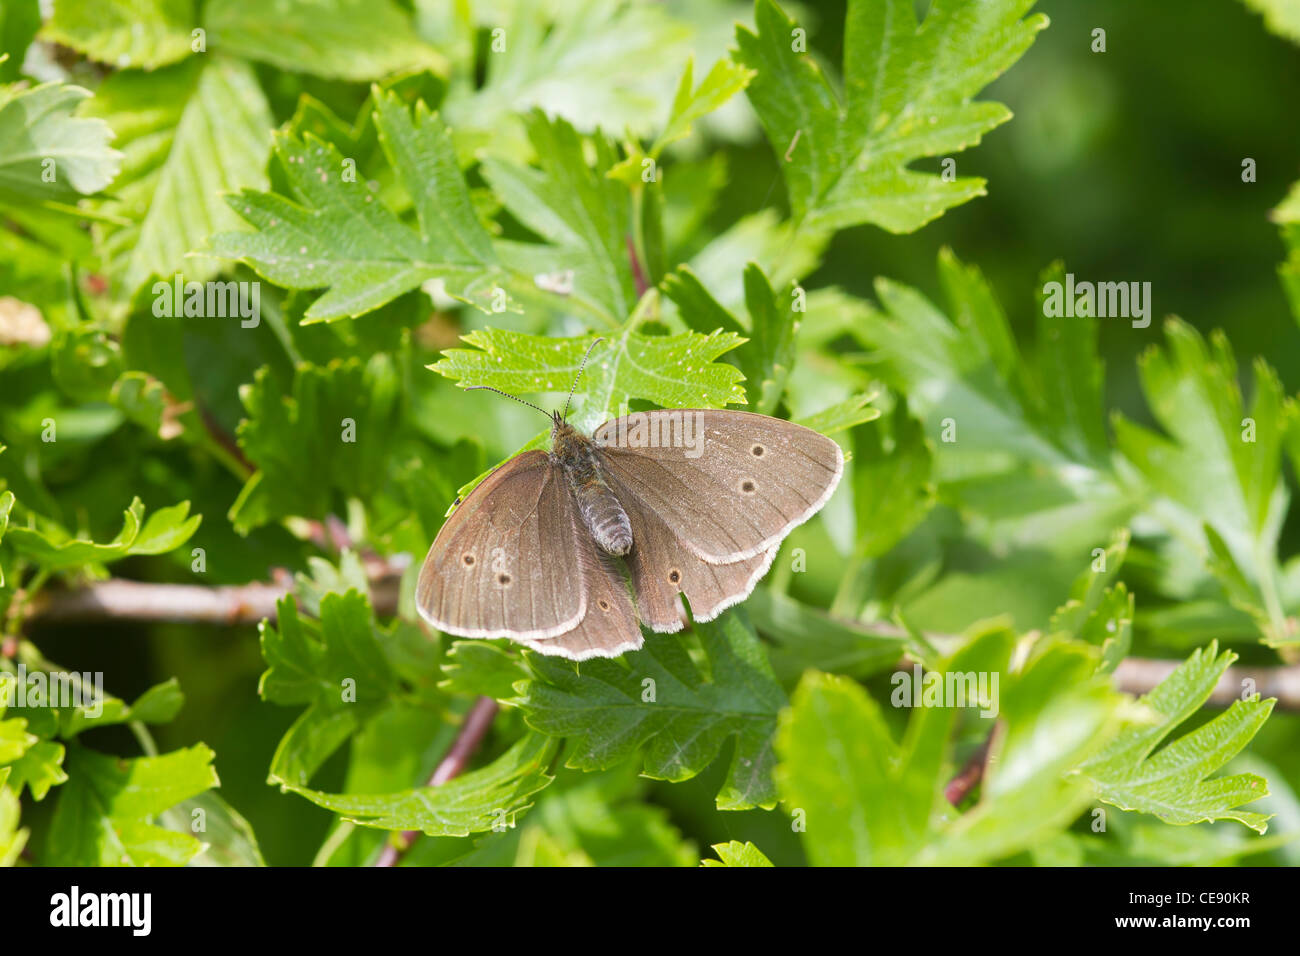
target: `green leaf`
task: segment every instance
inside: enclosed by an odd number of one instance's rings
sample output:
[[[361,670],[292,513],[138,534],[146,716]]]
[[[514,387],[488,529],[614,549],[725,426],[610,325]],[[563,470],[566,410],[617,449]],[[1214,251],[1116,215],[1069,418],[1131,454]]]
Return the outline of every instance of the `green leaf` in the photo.
[[[813,414],[794,419],[796,423],[828,435],[854,428],[858,425],[877,420],[881,415],[880,410],[868,406],[877,397],[875,392],[860,393]]]
[[[926,678],[942,689],[959,677],[972,692],[989,691],[975,706],[1001,710],[1007,729],[987,767],[979,799],[966,813],[956,814],[943,796],[958,700],[910,700],[911,673],[896,674],[891,703],[913,708],[903,742],[896,744],[880,707],[857,683],[812,671],[805,676],[782,719],[777,738],[777,779],[787,811],[803,813],[805,846],[814,865],[970,865],[1004,858],[1064,829],[1088,802],[1089,789],[1063,776],[1110,735],[1121,699],[1095,671],[1096,651],[1076,643],[1048,642],[1016,673],[1010,667],[1015,636],[1003,627],[987,626]],[[988,734],[993,723],[981,721]]]
[[[306,309],[305,319],[323,321],[365,314],[432,279],[442,279],[449,293],[488,311],[488,298],[504,276],[487,233],[474,210],[444,124],[420,101],[413,116],[394,94],[376,91],[375,121],[386,156],[415,205],[418,228],[409,227],[372,192],[364,172],[348,162],[334,146],[307,132],[301,139],[280,134],[274,147],[293,191],[293,198],[245,189],[230,204],[257,232],[225,232],[210,237],[212,253],[220,257],[243,260],[269,281],[289,289],[328,289]]]
[[[101,87],[92,107],[117,133],[125,155],[123,174],[114,191],[114,201],[104,204],[103,211],[128,220],[127,226],[102,229],[120,299],[129,300],[150,277],[170,281],[180,272],[190,281],[205,281],[217,275],[222,263],[188,255],[202,248],[210,234],[235,228],[239,221],[222,194],[241,188],[257,189],[266,186],[265,167],[271,144],[272,113],[253,71],[246,63],[213,55],[205,56],[150,74],[115,73]]]
[[[1139,360],[1142,387],[1153,414],[1169,438],[1115,415],[1115,443],[1152,487],[1184,511],[1183,523],[1195,536],[1204,520],[1218,535],[1226,552],[1211,567],[1224,568],[1222,557],[1230,556],[1238,570],[1248,574],[1259,595],[1261,628],[1269,643],[1278,644],[1296,640],[1285,620],[1277,592],[1276,546],[1288,496],[1282,483],[1282,442],[1299,419],[1295,402],[1284,395],[1276,374],[1262,359],[1255,362],[1253,402],[1247,411],[1237,384],[1237,368],[1227,338],[1216,332],[1207,345],[1195,329],[1175,318],[1166,323],[1167,352],[1153,346]]]
[[[136,497],[125,512],[122,530],[111,541],[101,544],[88,539],[73,537],[52,522],[41,522],[36,528],[10,527],[6,540],[14,550],[29,557],[47,570],[58,571],[89,564],[105,564],[133,554],[156,554],[179,547],[197,529],[200,517],[186,518],[190,503],[186,502],[158,511],[146,524],[144,504]]]
[[[448,651],[444,672],[447,678],[438,685],[449,693],[491,697],[500,701],[515,696],[514,684],[528,678],[529,672],[519,658],[496,645],[483,641],[453,641]]]
[[[45,846],[45,863],[55,866],[115,866],[184,865],[201,851],[201,843],[194,835],[166,830],[149,822],[174,805],[220,784],[211,763],[214,753],[202,744],[160,756],[126,759],[98,754],[74,745],[69,748],[67,763],[70,780],[61,787]]]
[[[718,856],[719,860],[705,859],[701,861],[701,866],[712,867],[770,867],[774,864],[751,842],[733,841],[726,843],[714,844],[712,848]]]
[[[909,415],[906,401],[899,397],[890,419],[889,446],[881,429],[859,429],[854,432],[853,481],[858,553],[866,557],[876,557],[887,552],[923,520],[935,503],[935,489],[932,481],[933,451],[918,421]]]
[[[439,786],[430,786],[384,794],[331,794],[291,785],[285,787],[359,825],[390,830],[419,830],[430,836],[463,836],[513,824],[518,815],[532,805],[531,797],[552,782],[547,770],[554,756],[556,743],[539,734],[528,734],[503,755],[487,766],[455,778]]]
[[[21,806],[18,796],[5,785],[6,770],[0,769],[0,868],[7,868],[15,865],[26,844],[30,832],[25,829],[19,829]]]
[[[240,533],[291,515],[321,519],[337,509],[340,496],[372,500],[385,483],[402,412],[400,379],[389,356],[376,353],[365,366],[359,360],[335,361],[324,367],[302,364],[295,371],[291,395],[284,395],[278,379],[267,367],[258,371],[252,384],[240,390],[247,417],[238,428],[240,447],[258,469],[247,483],[228,515]]]
[[[587,165],[582,141],[572,125],[561,119],[550,120],[541,111],[532,111],[523,122],[541,169],[534,169],[491,156],[483,159],[483,173],[508,211],[525,226],[544,240],[545,244],[504,241],[499,244],[503,260],[536,283],[531,277],[562,271],[573,273],[571,301],[608,326],[620,326],[631,313],[637,299],[627,241],[631,228],[631,202],[626,187],[608,176],[615,166],[616,152],[607,138],[597,133],[590,138],[595,153],[595,167]],[[536,290],[522,289],[518,294],[536,296]]]
[[[580,423],[593,425],[626,411],[628,401],[640,398],[662,407],[715,408],[744,403],[744,393],[738,381],[743,375],[733,366],[715,360],[735,347],[743,340],[733,333],[650,335],[633,331],[630,324],[622,332],[609,337],[592,351],[583,375],[581,392],[574,399]],[[489,385],[515,394],[553,392],[566,393],[594,337],[553,338],[495,329],[473,331],[463,339],[474,349],[446,349],[441,360],[429,368],[466,386]]]
[[[9,516],[16,499],[12,491],[0,492],[0,541],[3,540],[8,524]],[[4,571],[3,564],[0,564],[0,587],[4,587]],[[0,451],[4,450],[0,446]]]
[[[786,701],[756,634],[735,610],[712,622],[695,624],[708,671],[693,659],[686,637],[656,634],[639,650],[614,661],[590,660],[579,666],[550,656],[526,655],[534,678],[527,683],[518,701],[528,725],[551,736],[572,738],[567,767],[586,770],[603,769],[636,757],[649,777],[674,781],[692,778],[716,759],[726,742],[736,737],[734,754],[716,803],[720,810],[735,810],[773,806],[771,737],[778,711]]]
[[[770,656],[773,670],[783,686],[793,686],[806,670],[813,669],[861,678],[886,670],[898,662],[906,649],[904,638],[876,633],[870,625],[831,616],[822,610],[800,602],[772,588],[759,588],[747,599],[746,609],[759,633],[772,642]]]
[[[844,31],[843,91],[837,90],[812,59],[797,46],[796,24],[770,0],[757,0],[755,32],[738,26],[736,59],[758,72],[746,91],[778,156],[789,156],[783,167],[794,216],[811,228],[836,229],[871,222],[895,234],[914,231],[952,207],[984,193],[984,179],[969,177],[950,179],[908,168],[918,158],[952,155],[978,143],[983,135],[1011,117],[1005,106],[972,98],[1017,61],[1048,21],[1041,15],[1021,19],[1034,0],[946,0],[932,5],[919,25],[912,0],[850,0]]]
[[[577,0],[562,6],[525,4],[514,7],[508,25],[482,11],[475,22],[485,30],[488,43],[480,62],[485,75],[481,86],[467,81],[473,70],[453,76],[446,111],[466,156],[484,147],[498,154],[522,155],[526,151],[516,126],[518,116],[535,108],[591,131],[598,125],[610,130],[628,129],[637,136],[651,135],[671,93],[673,78],[689,51],[692,28],[674,18],[665,6],[593,0]]]
[[[224,52],[266,63],[280,69],[351,81],[375,80],[400,71],[426,68],[445,73],[446,60],[418,37],[405,10],[391,0],[223,0],[206,6],[205,21],[210,43]]]
[[[0,83],[12,82],[21,78],[21,70],[25,52],[41,26],[41,15],[39,0],[12,0],[0,9]]]
[[[697,87],[693,86],[694,59],[688,59],[677,89],[666,126],[656,138],[649,152],[650,156],[657,158],[665,147],[689,135],[694,122],[718,109],[734,95],[745,88],[755,75],[754,71],[742,67],[726,59],[718,60]]]
[[[1268,795],[1267,781],[1252,773],[1209,778],[1248,744],[1272,711],[1276,700],[1244,699],[1235,701],[1225,712],[1156,751],[1157,746],[1202,705],[1237,656],[1229,650],[1220,655],[1215,642],[1199,650],[1139,702],[1153,713],[1155,720],[1127,730],[1079,768],[1079,772],[1095,784],[1100,800],[1123,809],[1151,813],[1166,822],[1181,825],[1225,819],[1236,820],[1262,834],[1267,830],[1267,815],[1236,808]]]
[[[41,31],[42,40],[69,47],[92,59],[119,69],[138,68],[150,70],[183,58],[191,52],[191,30],[196,27],[193,0],[58,0],[52,16]]]
[[[61,785],[69,779],[63,768],[66,749],[63,744],[45,740],[38,740],[15,761],[0,772],[11,771],[8,782],[14,793],[20,794],[24,785],[29,788],[32,798],[37,801],[43,800],[52,787]]]
[[[47,200],[67,202],[103,190],[118,174],[123,155],[108,146],[114,132],[100,119],[75,117],[73,113],[79,103],[92,95],[81,87],[59,83],[46,83],[28,89],[0,88],[0,141],[5,143],[4,153],[0,155],[0,200],[22,203]]]
[[[162,724],[170,722],[183,706],[184,698],[176,677],[148,689],[130,705],[118,698],[102,694],[97,702],[60,710],[60,736],[68,740],[85,730],[135,721],[147,724]]]
[[[1272,32],[1300,44],[1300,4],[1294,0],[1242,0],[1246,5],[1262,15],[1266,26]]]
[[[1103,652],[1102,671],[1111,672],[1128,653],[1131,642],[1135,602],[1123,583],[1111,587],[1125,558],[1130,538],[1128,529],[1121,529],[1114,537],[1109,548],[1094,550],[1090,568],[1075,579],[1066,602],[1051,616],[1050,632],[1067,632],[1081,640],[1101,647]]]
[[[383,633],[376,627],[368,600],[354,589],[343,594],[327,593],[321,601],[319,622],[299,616],[296,599],[287,596],[278,602],[276,625],[264,621],[261,627],[261,650],[269,666],[262,676],[258,691],[263,699],[281,704],[323,703],[343,707],[345,691],[352,690],[356,701],[383,700],[395,686],[395,680],[382,649]]]

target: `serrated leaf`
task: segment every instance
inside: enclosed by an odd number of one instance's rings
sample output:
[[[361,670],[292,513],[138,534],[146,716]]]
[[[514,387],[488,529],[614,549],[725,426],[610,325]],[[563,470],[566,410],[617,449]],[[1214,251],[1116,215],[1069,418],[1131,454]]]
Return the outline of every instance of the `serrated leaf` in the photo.
[[[364,171],[349,165],[335,147],[307,132],[301,139],[280,134],[274,147],[293,192],[292,198],[247,189],[229,200],[232,206],[257,232],[225,232],[210,237],[211,252],[218,257],[243,260],[270,282],[295,290],[328,289],[306,309],[305,319],[323,321],[366,314],[431,279],[441,279],[448,291],[487,312],[491,295],[504,276],[486,232],[475,213],[444,124],[420,101],[412,115],[393,93],[376,93],[375,121],[386,156],[415,204],[419,228],[410,228],[372,192]]]
[[[528,669],[518,658],[500,647],[483,641],[458,641],[453,642],[448,652],[444,672],[447,678],[438,685],[449,693],[485,696],[500,700],[515,697],[514,684],[529,677]]]
[[[1115,443],[1151,486],[1181,509],[1194,534],[1204,520],[1217,534],[1237,569],[1249,574],[1252,585],[1262,596],[1254,603],[1271,609],[1260,614],[1260,626],[1270,644],[1295,641],[1278,605],[1276,544],[1288,497],[1281,475],[1283,439],[1299,419],[1295,402],[1284,395],[1276,374],[1262,359],[1255,362],[1253,401],[1247,410],[1237,383],[1237,367],[1227,339],[1220,333],[1213,334],[1208,345],[1194,328],[1174,318],[1165,323],[1167,351],[1152,347],[1140,358],[1139,369],[1143,391],[1154,415],[1168,437],[1115,415]],[[1222,568],[1225,563],[1216,560],[1211,567]]]
[[[561,6],[525,4],[515,7],[508,27],[491,18],[477,21],[488,30],[489,44],[483,60],[484,82],[477,86],[454,77],[446,111],[467,156],[482,146],[498,153],[523,153],[514,124],[517,116],[535,108],[591,131],[599,124],[610,130],[628,129],[640,137],[652,133],[672,89],[673,77],[687,53],[692,30],[661,5],[630,4],[614,0],[578,0]]]
[[[517,701],[529,726],[552,736],[572,739],[566,766],[584,770],[603,769],[635,757],[650,777],[678,782],[695,776],[716,759],[724,744],[735,736],[735,752],[716,805],[723,811],[773,805],[771,737],[778,711],[786,701],[756,634],[734,610],[713,622],[694,625],[709,665],[707,676],[693,660],[684,637],[662,634],[649,639],[642,650],[625,654],[619,661],[591,660],[579,666],[554,658],[529,653],[527,662],[534,675]]]
[[[28,89],[0,90],[0,141],[6,144],[0,159],[0,199],[21,203],[49,200],[69,202],[104,189],[117,176],[123,155],[108,146],[114,133],[102,120],[73,116],[78,104],[92,94],[81,87],[60,83],[46,83]]]
[[[696,88],[693,82],[694,57],[687,61],[674,98],[667,123],[650,148],[651,157],[658,157],[665,147],[689,135],[694,122],[719,108],[748,85],[756,73],[725,59],[716,62]]]
[[[744,403],[744,391],[738,383],[743,375],[733,366],[715,361],[743,341],[734,333],[651,335],[634,332],[630,326],[592,349],[575,402],[578,422],[593,426],[624,411],[631,399],[643,399],[662,407],[715,408]],[[441,360],[429,368],[464,385],[488,385],[513,393],[567,392],[594,337],[552,338],[496,329],[476,330],[463,338],[473,349],[446,349]]]
[[[1231,650],[1219,655],[1216,642],[1198,651],[1138,702],[1155,714],[1156,720],[1128,729],[1078,769],[1096,787],[1100,800],[1123,809],[1151,813],[1169,823],[1182,825],[1224,819],[1236,820],[1262,834],[1266,831],[1268,816],[1238,808],[1268,794],[1266,781],[1254,774],[1209,777],[1250,742],[1271,712],[1276,700],[1242,699],[1205,724],[1156,750],[1157,746],[1202,705],[1236,656]]]
[[[1244,3],[1262,16],[1268,29],[1278,35],[1300,44],[1300,4],[1295,0],[1243,0]]]
[[[900,396],[890,417],[889,446],[880,428],[860,429],[854,432],[853,479],[858,554],[867,557],[876,557],[887,552],[923,520],[935,503],[936,495],[932,480],[933,450],[918,421],[909,415],[906,401]]]
[[[828,435],[854,428],[858,425],[874,421],[881,416],[880,410],[869,406],[876,397],[876,392],[862,392],[810,415],[794,419],[796,423]]]
[[[287,596],[277,603],[277,623],[264,622],[261,628],[261,649],[269,667],[260,680],[259,693],[266,700],[281,704],[324,703],[341,706],[350,680],[354,701],[381,701],[393,689],[395,680],[381,648],[382,632],[376,627],[368,600],[354,589],[344,594],[328,593],[321,600],[319,622],[299,616],[296,599]]]
[[[161,724],[170,722],[183,706],[184,698],[176,677],[147,689],[130,705],[118,698],[102,694],[95,703],[84,702],[77,706],[59,710],[59,735],[65,739],[70,739],[85,730],[135,721],[147,724]]]
[[[290,785],[286,788],[360,825],[390,830],[419,830],[430,836],[460,836],[492,830],[496,826],[513,824],[519,814],[531,806],[531,797],[547,786],[553,778],[546,772],[556,749],[555,742],[539,734],[528,734],[503,755],[487,766],[455,778],[443,784],[384,794],[331,794]]]
[[[74,538],[61,528],[49,522],[41,522],[36,528],[11,527],[6,538],[14,549],[50,571],[64,570],[82,565],[108,563],[133,554],[158,554],[178,548],[195,532],[201,519],[199,515],[187,518],[189,503],[185,502],[154,512],[146,523],[144,504],[136,497],[125,512],[122,529],[113,540],[101,544],[85,538]]]
[[[59,0],[39,36],[46,41],[69,47],[97,61],[119,69],[139,68],[150,70],[183,58],[191,52],[191,31],[196,25],[192,0]]]
[[[21,806],[18,796],[5,785],[6,770],[0,769],[0,868],[7,868],[15,865],[27,841],[29,830],[19,828]]]
[[[545,244],[503,241],[498,245],[503,259],[535,285],[534,275],[573,271],[572,290],[567,299],[610,327],[621,325],[630,315],[637,298],[629,254],[631,227],[631,202],[626,187],[608,177],[615,164],[616,152],[607,138],[598,133],[591,137],[595,158],[594,166],[589,166],[583,150],[583,142],[571,124],[534,110],[524,118],[525,128],[541,169],[535,169],[489,155],[483,159],[483,173],[508,212],[544,240]],[[518,294],[537,296],[525,286]]]
[[[771,861],[751,842],[733,841],[726,843],[715,844],[711,847],[718,856],[717,860],[707,859],[701,860],[701,865],[707,867],[773,867]]]
[[[746,600],[746,610],[759,633],[772,642],[769,654],[774,672],[783,686],[793,686],[804,672],[811,669],[861,678],[887,670],[901,658],[906,649],[905,639],[895,636],[884,636],[873,631],[870,625],[833,617],[821,609],[803,603],[772,588],[759,588]]]
[[[777,739],[777,778],[786,811],[803,813],[805,846],[814,865],[920,864],[972,864],[1000,859],[1065,828],[1090,797],[1087,787],[1063,779],[1063,775],[1105,739],[1120,699],[1095,672],[1097,652],[1078,644],[1053,642],[1016,673],[1010,667],[1015,635],[1004,628],[992,625],[976,632],[965,645],[932,672],[942,693],[956,675],[974,695],[960,699],[911,699],[912,674],[897,674],[890,703],[913,708],[902,742],[895,742],[880,706],[854,681],[809,671],[782,717]],[[956,707],[964,699],[968,705],[1000,712],[1008,727],[995,757],[989,761],[979,801],[963,814],[955,814],[943,796]]]
[[[843,90],[838,90],[798,45],[797,25],[770,0],[757,0],[754,32],[738,26],[736,59],[757,72],[747,91],[775,152],[781,157],[794,215],[812,228],[837,229],[868,222],[897,233],[914,231],[952,207],[984,193],[984,179],[965,177],[950,180],[908,168],[917,158],[952,155],[978,143],[983,135],[1011,117],[1002,104],[972,99],[1017,60],[1048,21],[1042,14],[1022,19],[1034,0],[946,0],[932,5],[919,25],[912,0],[850,0],[844,31]]]
[[[188,257],[191,252],[202,249],[210,234],[234,228],[240,220],[229,208],[224,193],[242,188],[255,189],[266,186],[265,164],[270,150],[272,120],[269,106],[252,69],[245,63],[219,56],[208,55],[152,74],[126,73],[113,75],[101,88],[92,107],[118,133],[125,156],[123,175],[104,211],[129,220],[129,226],[102,228],[120,298],[127,300],[152,276],[168,282],[179,272],[189,281],[204,281],[216,276],[222,265],[210,259]]]
[[[375,80],[399,71],[426,68],[445,73],[447,61],[434,49],[420,39],[402,7],[391,0],[225,0],[205,7],[205,23],[210,43],[228,53],[269,64],[280,69],[351,81]]]
[[[126,759],[98,754],[75,745],[69,748],[67,763],[70,780],[61,787],[44,849],[48,866],[115,866],[184,865],[201,851],[201,842],[191,834],[168,831],[149,822],[174,805],[220,784],[212,766],[213,752],[202,744],[160,756]]]
[[[253,384],[240,391],[247,417],[238,427],[238,440],[247,458],[257,467],[230,511],[230,518],[240,534],[287,515],[322,519],[336,510],[339,497],[356,497],[371,501],[386,482],[388,462],[401,421],[401,383],[390,356],[376,353],[366,365],[357,360],[335,360],[323,367],[303,363],[295,371],[291,395],[285,396],[276,376],[267,367],[257,372]]]

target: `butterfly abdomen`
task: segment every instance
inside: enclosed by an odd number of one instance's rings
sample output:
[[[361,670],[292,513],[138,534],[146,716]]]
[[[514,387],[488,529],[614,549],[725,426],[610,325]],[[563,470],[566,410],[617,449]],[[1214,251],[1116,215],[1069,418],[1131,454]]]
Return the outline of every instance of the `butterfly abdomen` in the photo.
[[[589,439],[566,425],[557,427],[553,440],[552,456],[562,467],[577,504],[582,520],[600,549],[611,555],[622,556],[630,552],[633,541],[630,521],[623,507],[603,477],[594,447]]]

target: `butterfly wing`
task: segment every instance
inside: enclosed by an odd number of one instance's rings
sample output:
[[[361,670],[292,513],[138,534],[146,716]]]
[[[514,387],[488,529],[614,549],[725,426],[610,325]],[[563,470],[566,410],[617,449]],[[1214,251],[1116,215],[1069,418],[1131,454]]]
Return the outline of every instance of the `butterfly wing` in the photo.
[[[576,509],[561,473],[542,451],[530,451],[511,459],[483,480],[444,524],[425,559],[416,587],[416,605],[422,617],[438,630],[466,638],[508,637],[522,641],[550,639],[575,629],[587,613],[579,554],[570,546]]]
[[[729,410],[661,410],[634,414],[604,423],[594,434],[608,478],[618,484],[620,500],[630,512],[624,494],[644,513],[657,515],[684,549],[708,564],[729,565],[766,555],[795,527],[807,520],[827,502],[843,473],[843,455],[837,443],[809,428],[759,414]],[[659,436],[655,444],[637,444],[638,426],[644,427],[640,435]]]
[[[596,657],[616,657],[627,651],[639,649],[644,642],[623,576],[612,560],[600,556],[589,533],[578,523],[575,527],[575,538],[578,543],[587,612],[577,627],[563,634],[548,639],[522,642],[529,648],[539,653],[580,660]]]
[[[608,476],[610,483],[629,517],[634,545],[626,560],[636,594],[636,607],[640,619],[654,631],[664,633],[678,632],[683,625],[677,599],[679,592],[688,599],[695,621],[708,621],[717,617],[722,611],[746,598],[769,568],[777,550],[776,546],[763,553],[729,564],[711,564],[694,554],[653,509],[645,507],[642,501],[616,477]]]

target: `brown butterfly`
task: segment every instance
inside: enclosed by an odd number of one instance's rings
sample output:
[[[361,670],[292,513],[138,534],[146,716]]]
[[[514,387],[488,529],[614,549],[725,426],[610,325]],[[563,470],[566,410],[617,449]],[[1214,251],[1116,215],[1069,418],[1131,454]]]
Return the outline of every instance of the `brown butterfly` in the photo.
[[[524,451],[489,474],[448,518],[426,556],[417,584],[416,603],[422,618],[442,632],[469,638],[509,638],[541,653],[569,658],[614,657],[643,645],[639,621],[657,633],[676,632],[684,626],[678,595],[688,600],[694,620],[707,622],[746,597],[769,568],[782,539],[826,504],[843,472],[843,455],[836,442],[806,427],[764,415],[739,411],[680,409],[638,412],[605,422],[589,438],[567,423],[568,401],[564,413],[551,412],[551,451]]]

